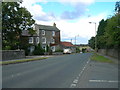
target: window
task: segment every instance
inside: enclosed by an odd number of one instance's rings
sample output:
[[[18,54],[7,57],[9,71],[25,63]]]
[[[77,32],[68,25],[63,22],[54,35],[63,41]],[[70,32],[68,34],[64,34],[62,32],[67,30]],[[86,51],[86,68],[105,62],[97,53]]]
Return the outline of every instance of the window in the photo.
[[[46,38],[44,37],[42,37],[42,43],[45,44],[46,44]]]
[[[51,48],[52,52],[55,52],[55,46],[52,46]]]
[[[51,42],[52,44],[56,42],[55,41],[52,37]]]
[[[42,47],[46,52],[46,46],[42,46]]]
[[[36,40],[37,43],[39,43],[39,37],[37,37]]]
[[[42,30],[42,35],[45,35],[45,30]]]
[[[55,31],[52,31],[52,36],[55,36]]]
[[[33,43],[33,37],[29,37],[29,43]]]

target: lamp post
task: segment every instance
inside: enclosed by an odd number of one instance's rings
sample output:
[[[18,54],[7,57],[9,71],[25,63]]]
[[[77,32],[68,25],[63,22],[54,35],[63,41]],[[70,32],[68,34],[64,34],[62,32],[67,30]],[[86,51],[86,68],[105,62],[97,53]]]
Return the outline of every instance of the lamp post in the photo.
[[[78,35],[76,35],[75,38],[75,46],[76,44],[76,38],[80,36]]]
[[[76,35],[75,38],[75,48],[77,48],[77,47],[76,44],[76,38],[80,36],[78,35]],[[76,50],[75,52],[77,53],[77,49]]]
[[[97,53],[97,42],[96,31],[96,22],[89,22],[91,25],[92,23],[95,24],[95,50]]]

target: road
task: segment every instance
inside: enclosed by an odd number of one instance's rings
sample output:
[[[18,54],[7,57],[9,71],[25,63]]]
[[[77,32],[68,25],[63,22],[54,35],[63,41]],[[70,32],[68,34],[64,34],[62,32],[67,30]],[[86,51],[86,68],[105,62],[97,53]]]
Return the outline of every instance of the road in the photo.
[[[78,78],[77,76],[79,75],[88,62],[91,55],[91,53],[84,53],[82,54],[78,54],[66,55],[54,57],[49,58],[44,60],[28,62],[24,63],[14,64],[8,65],[4,65],[2,68],[3,72],[2,74],[3,82],[2,84],[3,88],[69,88],[74,87],[76,82],[77,82],[76,78]]]
[[[3,81],[2,84],[3,88],[111,88],[114,90],[113,88],[118,88],[118,65],[116,64],[104,63],[92,61],[90,59],[91,53],[84,53],[80,54],[77,54],[65,55],[54,57],[49,58],[44,60],[35,61],[22,63],[17,64],[5,65],[2,68],[3,73],[2,74]]]

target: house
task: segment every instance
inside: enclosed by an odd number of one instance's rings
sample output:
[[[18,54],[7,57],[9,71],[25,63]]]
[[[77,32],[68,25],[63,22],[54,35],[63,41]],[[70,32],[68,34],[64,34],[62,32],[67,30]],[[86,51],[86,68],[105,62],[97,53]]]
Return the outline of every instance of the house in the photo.
[[[68,48],[72,50],[72,52],[76,52],[76,47],[70,42],[61,42],[60,45],[61,48],[64,49],[68,49]]]
[[[28,30],[24,30],[22,31],[21,42],[21,47],[24,43],[24,45],[27,44],[25,45],[29,44],[30,45],[28,49],[29,49],[30,53],[30,54],[34,51],[35,47],[35,45],[38,45],[39,43],[39,33],[37,32],[34,34],[33,35],[29,34],[29,31]]]
[[[62,50],[67,49],[71,49],[71,50],[73,53],[76,52],[76,47],[70,42],[60,42],[60,44],[53,44],[52,46],[56,47],[56,50]]]
[[[54,22],[53,26],[43,25],[38,24],[34,24],[33,29],[34,30],[36,31],[36,34],[30,35],[28,32],[28,30],[24,30],[22,33],[22,39],[23,37],[22,41],[23,41],[30,44],[31,46],[30,45],[29,49],[31,53],[34,51],[35,47],[35,45],[38,45],[40,43],[43,49],[46,50],[48,45],[54,53],[56,50],[55,46],[53,45],[57,45],[60,44],[60,30],[57,28],[55,23]]]
[[[35,24],[35,31],[36,29],[39,34],[38,40],[42,47],[42,48],[46,50],[48,45],[50,48],[51,46],[52,51],[55,52],[56,50],[55,46],[52,46],[55,44],[56,45],[60,44],[60,30],[57,28],[55,23],[54,22],[53,26],[43,25]]]

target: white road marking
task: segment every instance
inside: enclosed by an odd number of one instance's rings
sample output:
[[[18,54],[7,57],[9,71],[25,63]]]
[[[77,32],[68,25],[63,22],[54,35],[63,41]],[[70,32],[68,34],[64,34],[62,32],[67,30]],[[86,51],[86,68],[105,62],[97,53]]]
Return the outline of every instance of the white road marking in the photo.
[[[89,82],[99,82],[112,83],[118,83],[118,81],[106,80],[89,80]]]
[[[76,86],[78,82],[78,80],[84,71],[87,65],[90,61],[90,59],[89,59],[86,64],[83,68],[81,72],[80,70],[79,76],[75,79],[74,80],[70,87],[71,88],[77,87]]]
[[[70,88],[71,86],[71,88],[76,87],[76,84],[71,84]]]
[[[13,78],[14,76],[15,75],[10,76]]]
[[[17,73],[16,77],[17,76],[23,75],[21,73]]]
[[[76,79],[72,82],[75,84],[78,83],[78,79]]]
[[[75,78],[78,79],[79,79],[79,77]]]

